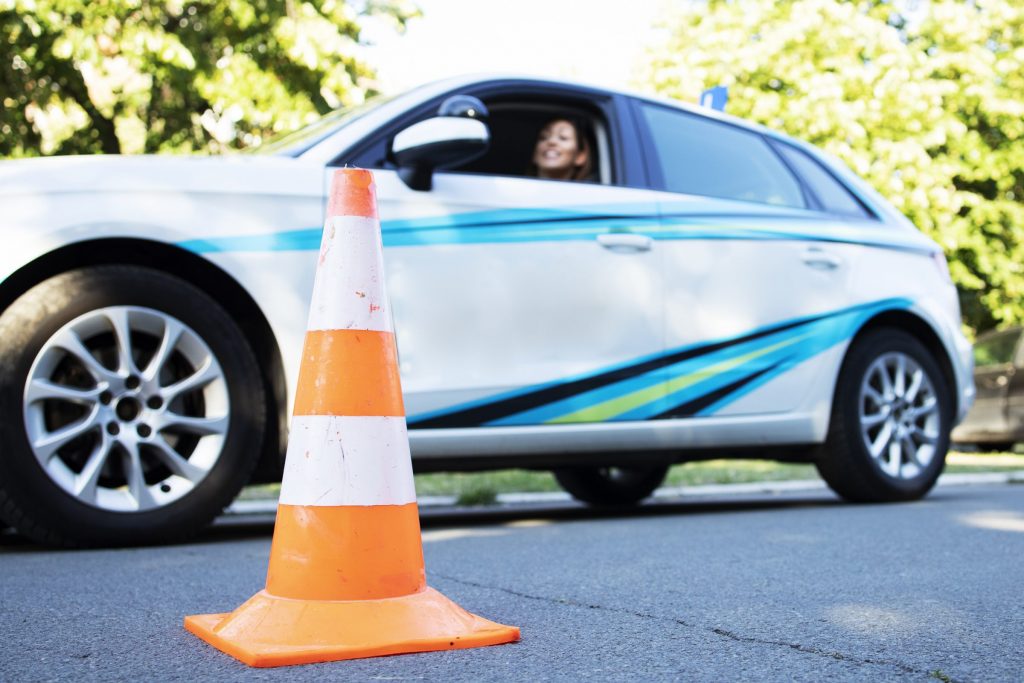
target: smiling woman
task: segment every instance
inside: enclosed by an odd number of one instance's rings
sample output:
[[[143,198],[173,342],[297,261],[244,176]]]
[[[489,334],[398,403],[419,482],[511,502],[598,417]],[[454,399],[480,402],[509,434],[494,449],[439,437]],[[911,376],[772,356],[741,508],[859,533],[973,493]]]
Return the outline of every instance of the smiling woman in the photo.
[[[532,160],[531,174],[543,179],[576,180],[589,179],[593,166],[589,141],[582,122],[567,118],[555,118],[545,124],[539,132]]]

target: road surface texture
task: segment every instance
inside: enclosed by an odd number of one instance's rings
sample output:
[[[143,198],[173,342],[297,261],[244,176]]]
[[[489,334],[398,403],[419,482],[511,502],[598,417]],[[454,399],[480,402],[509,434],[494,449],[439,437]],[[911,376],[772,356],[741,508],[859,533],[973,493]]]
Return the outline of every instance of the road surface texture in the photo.
[[[1024,485],[941,487],[919,504],[847,506],[822,491],[704,501],[660,501],[631,513],[594,514],[572,505],[471,516],[439,513],[423,520],[428,582],[473,612],[522,628],[523,640],[515,645],[272,669],[249,669],[183,631],[180,620],[187,614],[232,610],[264,584],[271,533],[266,521],[220,523],[195,543],[171,547],[64,553],[38,548],[10,534],[0,537],[0,681],[174,680],[677,681],[758,681],[886,680],[1024,681]]]

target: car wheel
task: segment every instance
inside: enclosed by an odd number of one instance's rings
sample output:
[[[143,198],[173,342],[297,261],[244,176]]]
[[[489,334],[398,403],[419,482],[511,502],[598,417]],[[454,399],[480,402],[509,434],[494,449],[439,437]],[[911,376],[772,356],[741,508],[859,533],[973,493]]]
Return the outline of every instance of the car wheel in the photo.
[[[176,277],[143,267],[101,266],[61,273],[33,287],[0,315],[0,450],[0,516],[26,536],[48,545],[85,546],[170,542],[194,534],[223,509],[243,486],[257,461],[264,432],[265,404],[259,368],[247,341],[224,309],[203,291]]]
[[[649,465],[625,467],[582,467],[558,469],[554,471],[554,475],[560,486],[578,500],[593,505],[628,505],[637,503],[647,497],[663,482],[668,470],[669,465]]]
[[[821,475],[837,494],[850,501],[873,502],[906,501],[921,498],[933,487],[944,465],[951,427],[952,401],[946,381],[935,359],[917,339],[899,330],[885,328],[868,332],[851,347],[840,374],[833,402],[829,434],[816,464]]]

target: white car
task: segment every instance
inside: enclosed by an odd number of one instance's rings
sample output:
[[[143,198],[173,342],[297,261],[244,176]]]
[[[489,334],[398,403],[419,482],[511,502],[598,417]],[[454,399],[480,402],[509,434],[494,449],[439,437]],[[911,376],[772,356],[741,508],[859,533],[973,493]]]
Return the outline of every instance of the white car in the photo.
[[[813,461],[835,491],[851,501],[908,500],[927,494],[941,471],[952,428],[973,402],[971,347],[961,333],[957,298],[940,248],[840,163],[798,140],[705,109],[571,84],[520,78],[466,78],[437,83],[326,118],[260,153],[215,157],[63,157],[0,163],[0,409],[0,517],[23,533],[47,544],[83,545],[158,542],[186,537],[218,514],[247,482],[279,478],[330,174],[344,164],[374,169],[414,464],[418,471],[520,466],[555,470],[561,484],[577,498],[596,504],[633,503],[660,484],[669,464],[724,454]],[[584,121],[593,169],[585,182],[546,180],[529,174],[539,129],[559,116]]]

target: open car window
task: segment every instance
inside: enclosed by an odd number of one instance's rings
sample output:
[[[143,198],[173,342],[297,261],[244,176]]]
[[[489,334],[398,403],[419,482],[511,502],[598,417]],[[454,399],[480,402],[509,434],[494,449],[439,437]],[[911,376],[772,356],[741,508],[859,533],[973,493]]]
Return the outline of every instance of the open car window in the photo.
[[[469,163],[439,171],[443,173],[465,173],[527,178],[531,177],[531,160],[539,132],[546,123],[556,117],[570,117],[583,120],[589,127],[588,137],[593,155],[593,171],[585,183],[614,184],[622,181],[615,177],[609,123],[596,105],[592,108],[574,99],[573,103],[504,95],[500,97],[482,98],[489,111],[487,122],[490,132],[491,142],[487,154]],[[423,105],[411,116],[401,119],[354,152],[345,154],[334,161],[332,165],[350,164],[366,168],[394,169],[395,165],[390,156],[390,142],[399,131],[415,123],[435,116],[441,102],[456,93],[448,93],[443,97]]]
[[[451,169],[446,172],[482,174],[518,177],[533,177],[532,159],[539,132],[552,118],[569,117],[587,122],[589,147],[593,156],[593,168],[590,176],[577,182],[587,182],[609,184],[613,182],[608,130],[603,117],[579,108],[547,103],[501,102],[487,103],[490,114],[488,121],[491,134],[491,144],[486,154],[470,163]]]

